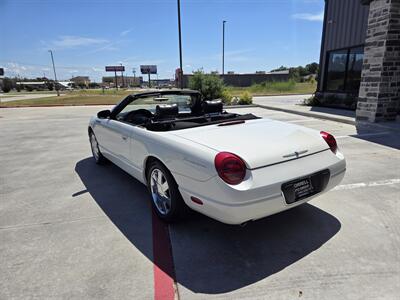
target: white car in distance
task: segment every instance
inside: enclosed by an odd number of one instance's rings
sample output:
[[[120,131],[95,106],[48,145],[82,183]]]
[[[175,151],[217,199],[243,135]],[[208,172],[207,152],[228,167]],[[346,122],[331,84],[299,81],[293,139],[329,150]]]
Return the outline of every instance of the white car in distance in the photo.
[[[260,118],[251,114],[241,115],[224,111],[222,101],[205,101],[198,92],[189,90],[161,90],[128,96],[111,110],[104,110],[91,118],[88,129],[92,152],[96,163],[101,164],[108,160],[115,164],[147,186],[151,195],[153,208],[160,218],[168,222],[177,220],[187,211],[187,207],[227,224],[240,224],[259,219],[298,206],[331,189],[340,183],[345,174],[346,168],[345,158],[338,148],[335,138],[329,133],[269,119]]]

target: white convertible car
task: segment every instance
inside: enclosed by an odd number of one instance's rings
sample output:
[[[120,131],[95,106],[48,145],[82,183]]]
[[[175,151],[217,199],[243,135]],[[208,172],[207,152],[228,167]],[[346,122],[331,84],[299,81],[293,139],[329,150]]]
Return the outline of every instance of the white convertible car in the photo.
[[[111,110],[103,110],[90,120],[88,131],[94,159],[99,164],[109,160],[146,185],[151,193],[153,207],[160,218],[166,221],[174,221],[183,215],[188,207],[210,217],[229,224],[240,224],[265,217],[300,205],[329,190],[341,182],[346,170],[345,158],[339,150],[334,137],[329,133],[317,131],[291,124],[257,117],[251,114],[241,115],[224,111],[221,101],[205,101],[198,92],[187,90],[165,90],[128,96]]]

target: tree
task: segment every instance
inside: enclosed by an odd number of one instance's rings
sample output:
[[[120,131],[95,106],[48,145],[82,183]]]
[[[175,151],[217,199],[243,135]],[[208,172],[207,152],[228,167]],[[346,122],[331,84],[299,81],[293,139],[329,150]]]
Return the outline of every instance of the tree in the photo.
[[[8,78],[4,78],[3,81],[2,85],[2,89],[4,93],[9,93],[11,91],[12,87],[12,81]]]
[[[314,62],[314,63],[309,64],[305,67],[308,73],[311,74],[317,74],[319,70],[319,64]]]
[[[197,70],[199,71],[194,72],[193,76],[189,80],[189,88],[200,91],[204,98],[210,100],[219,98],[223,95],[224,87],[223,81],[219,77],[218,75],[214,74],[206,74],[201,70]]]
[[[89,88],[93,89],[98,88],[100,88],[100,84],[99,84],[95,82],[91,82],[90,84],[89,82]]]
[[[297,81],[300,81],[303,77],[314,74],[317,74],[319,69],[319,64],[314,62],[314,63],[307,64],[305,67],[301,66],[288,68],[284,66],[282,66],[278,68],[271,71],[272,72],[289,70],[289,75],[290,79]]]
[[[47,82],[46,85],[49,91],[53,91],[54,89],[54,84],[51,82]]]
[[[285,71],[290,69],[284,66],[282,66],[276,69],[270,71],[272,72]]]

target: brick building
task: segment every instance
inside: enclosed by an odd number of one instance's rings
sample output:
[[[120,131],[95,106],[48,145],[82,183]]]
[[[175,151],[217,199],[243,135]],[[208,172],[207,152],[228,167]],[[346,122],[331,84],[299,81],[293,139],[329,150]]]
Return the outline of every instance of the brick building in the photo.
[[[89,77],[87,76],[78,76],[71,78],[70,81],[71,82],[77,86],[86,86],[84,87],[88,88],[90,83],[91,82]]]
[[[115,76],[108,76],[102,77],[102,82],[103,86],[110,87],[115,87],[115,80],[117,80],[117,83],[119,87],[140,87],[143,83],[143,77],[139,76],[120,76],[118,75],[116,79]]]
[[[321,50],[319,82],[318,89],[325,104],[332,106],[342,106],[357,109],[356,115],[358,120],[365,120],[374,122],[395,120],[400,108],[400,0],[325,0],[325,12]]]

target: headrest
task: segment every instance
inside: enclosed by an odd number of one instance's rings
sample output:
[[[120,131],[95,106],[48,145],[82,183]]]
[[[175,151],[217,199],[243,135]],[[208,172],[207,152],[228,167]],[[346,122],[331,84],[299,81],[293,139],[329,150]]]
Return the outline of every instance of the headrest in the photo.
[[[168,104],[164,105],[157,105],[155,114],[156,118],[160,119],[165,118],[173,118],[179,115],[179,109],[177,104],[167,105]]]
[[[211,101],[203,101],[202,105],[203,111],[203,113],[207,114],[212,113],[219,113],[223,111],[223,104],[221,100],[213,100]]]

